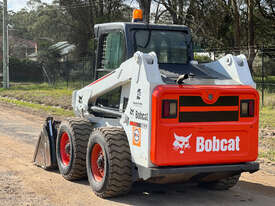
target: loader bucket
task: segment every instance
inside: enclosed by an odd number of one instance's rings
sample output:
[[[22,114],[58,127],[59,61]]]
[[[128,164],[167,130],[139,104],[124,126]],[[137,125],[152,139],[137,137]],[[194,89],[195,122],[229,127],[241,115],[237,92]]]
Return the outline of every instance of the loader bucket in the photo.
[[[55,150],[57,133],[57,129],[60,122],[54,121],[52,117],[48,117],[45,122],[42,129],[37,142],[34,154],[33,159],[34,164],[47,170],[51,169],[55,169],[57,168],[56,155]]]

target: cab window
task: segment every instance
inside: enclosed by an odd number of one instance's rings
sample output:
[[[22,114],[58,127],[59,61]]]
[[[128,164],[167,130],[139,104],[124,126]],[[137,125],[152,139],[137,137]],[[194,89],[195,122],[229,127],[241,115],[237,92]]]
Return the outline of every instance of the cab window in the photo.
[[[107,34],[103,36],[102,46],[101,53],[101,57],[100,62],[99,69],[103,69],[103,71],[113,70],[118,68],[125,59],[125,51],[126,53],[125,39],[123,33],[119,31],[115,31]],[[101,75],[100,75],[98,76],[103,76]]]
[[[148,53],[154,51],[157,55],[158,59],[158,63],[163,64],[187,64],[188,62],[187,42],[186,38],[187,32],[178,31],[146,30],[134,30],[134,35],[136,51],[140,51],[144,53]]]

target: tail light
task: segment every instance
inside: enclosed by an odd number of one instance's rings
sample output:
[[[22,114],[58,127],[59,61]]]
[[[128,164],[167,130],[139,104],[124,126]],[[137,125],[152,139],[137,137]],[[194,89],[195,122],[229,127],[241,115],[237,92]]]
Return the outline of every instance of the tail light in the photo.
[[[241,100],[240,113],[240,117],[252,117],[254,116],[254,112],[255,108],[254,100]]]
[[[162,103],[162,118],[177,118],[177,100],[163,100]]]

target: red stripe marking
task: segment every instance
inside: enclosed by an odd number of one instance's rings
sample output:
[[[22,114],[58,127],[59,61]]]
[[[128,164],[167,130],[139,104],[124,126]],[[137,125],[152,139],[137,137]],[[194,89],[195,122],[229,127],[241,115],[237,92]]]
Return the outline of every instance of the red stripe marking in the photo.
[[[109,73],[97,80],[88,85],[89,86],[93,86],[91,85],[95,84],[100,81],[106,78],[112,74],[114,72],[110,72],[112,73]]]
[[[238,111],[238,106],[221,106],[215,107],[209,106],[197,107],[189,106],[187,107],[180,107],[180,112],[199,112],[216,111]]]
[[[130,124],[132,126],[140,127],[140,123],[134,122],[131,121]]]

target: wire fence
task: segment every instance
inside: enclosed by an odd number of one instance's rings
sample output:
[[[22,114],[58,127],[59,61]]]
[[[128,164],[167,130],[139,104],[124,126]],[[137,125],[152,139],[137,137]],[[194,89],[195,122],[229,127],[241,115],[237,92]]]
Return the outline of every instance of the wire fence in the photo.
[[[55,82],[55,86],[65,86],[68,88],[81,88],[85,86],[93,81],[94,75],[94,59],[91,55],[86,57],[82,57],[76,60],[70,61],[65,61],[61,63],[60,64],[61,69],[63,72],[57,77],[59,77]]]
[[[257,86],[257,89],[261,97],[260,100],[262,105],[271,106],[275,106],[275,46],[271,46],[267,47],[262,46],[260,47],[259,46],[253,48],[255,55],[252,66],[252,76]],[[195,49],[195,56],[200,62],[205,63],[216,60],[228,54],[238,55],[239,54],[244,54],[248,60],[249,56],[249,51],[248,47],[244,46],[239,48],[222,48],[224,49],[217,48],[199,49]]]
[[[21,83],[47,83],[53,87],[58,88],[58,87],[78,89],[87,85],[93,81],[95,75],[94,72],[94,66],[95,60],[94,56],[88,56],[76,58],[68,55],[54,59],[49,58],[43,61],[40,61],[36,58],[29,58],[11,57],[9,62],[10,68],[10,77],[11,85]],[[257,85],[257,89],[261,97],[261,105],[275,106],[275,46],[273,47],[265,47],[255,48],[255,52],[256,54],[253,63],[253,78]],[[247,48],[235,49],[236,48],[216,49],[210,48],[208,49],[195,49],[195,57],[200,63],[214,61],[228,54],[232,54],[236,55],[240,53],[249,57],[249,52]],[[1,79],[1,72],[0,77]]]

